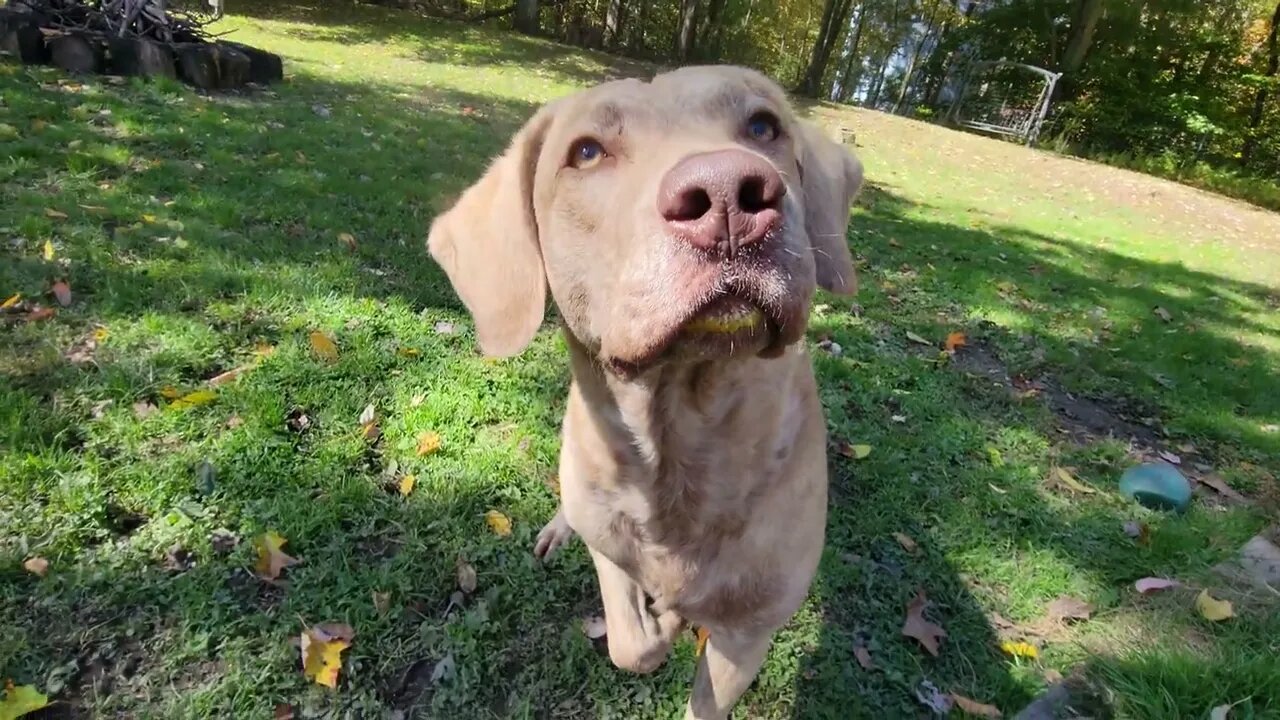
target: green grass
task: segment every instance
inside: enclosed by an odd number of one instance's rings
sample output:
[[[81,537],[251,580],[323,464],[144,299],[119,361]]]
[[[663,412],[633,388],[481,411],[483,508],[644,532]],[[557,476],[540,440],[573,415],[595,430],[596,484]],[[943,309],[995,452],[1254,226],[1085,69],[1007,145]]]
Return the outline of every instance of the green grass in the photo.
[[[568,378],[562,343],[550,322],[524,356],[496,363],[478,356],[469,320],[423,247],[429,218],[475,177],[537,104],[599,78],[644,69],[499,32],[423,21],[389,11],[327,2],[323,7],[231,7],[236,39],[283,53],[290,80],[266,93],[205,97],[173,84],[66,79],[55,71],[0,64],[0,259],[0,299],[16,292],[49,305],[52,280],[67,278],[74,302],[47,322],[2,321],[0,363],[0,676],[48,690],[66,716],[269,718],[279,702],[315,717],[618,718],[676,717],[691,679],[693,643],[684,641],[660,671],[644,678],[617,672],[576,626],[598,607],[593,574],[581,543],[542,568],[530,556],[533,534],[553,513],[558,424]],[[1044,670],[1079,667],[1109,690],[1118,718],[1205,718],[1212,706],[1248,697],[1252,718],[1280,718],[1279,613],[1265,596],[1223,583],[1209,570],[1275,519],[1280,446],[1280,344],[1280,218],[1158,180],[885,116],[820,106],[816,117],[855,129],[870,182],[850,230],[863,285],[856,307],[824,296],[813,317],[810,343],[828,335],[845,349],[839,357],[815,353],[832,439],[873,445],[861,462],[833,453],[829,543],[811,599],[784,631],[737,718],[874,718],[922,716],[914,691],[922,680],[1015,712],[1045,686]],[[1123,441],[1087,436],[1055,406],[1079,409],[1071,397],[1091,397],[1104,425],[1145,428],[1158,444],[1217,471],[1253,502],[1224,505],[1209,492],[1183,517],[1137,510],[1113,490],[1130,457]],[[1052,634],[1035,662],[1002,654],[993,612],[1025,629],[1062,593],[1096,604],[1094,619]],[[357,630],[336,692],[307,682],[291,642],[309,624],[347,621]],[[1130,583],[1146,575],[1170,575],[1235,600],[1239,617],[1213,625],[1194,615],[1191,592],[1136,598]],[[899,634],[905,605],[922,588],[949,636],[936,660]],[[252,578],[252,538],[272,529],[302,561],[277,587]],[[168,408],[162,390],[194,391],[216,374],[251,362],[260,343],[276,349],[198,408]],[[1069,466],[1096,494],[1073,496],[1044,486],[1053,465]],[[450,606],[459,556],[477,568],[479,589],[459,608]],[[970,344],[949,360],[907,338],[908,330],[936,342],[960,329]],[[316,359],[307,342],[311,330],[330,332],[342,353],[332,365]],[[1019,398],[987,374],[1044,381],[1042,392]],[[375,403],[383,435],[375,445],[359,437],[359,414]],[[89,363],[69,362],[66,352],[105,327]],[[483,519],[494,508],[514,519],[512,537],[494,536]],[[1138,545],[1120,531],[1128,519],[1150,524],[1150,545]],[[417,457],[414,438],[426,430],[442,436],[439,453]],[[227,555],[215,551],[210,538],[221,527],[243,538]],[[176,545],[192,553],[193,567],[166,570],[165,554]],[[396,493],[390,467],[419,477],[407,498]],[[853,658],[855,643],[867,644],[878,667],[864,671]],[[51,562],[43,579],[21,569],[36,554]],[[898,531],[921,544],[911,555],[891,537]],[[303,433],[289,427],[299,411],[312,423]],[[211,485],[196,470],[206,460],[217,472]],[[139,401],[163,408],[139,418]],[[442,658],[454,669],[431,681]],[[383,613],[373,593],[390,593]]]

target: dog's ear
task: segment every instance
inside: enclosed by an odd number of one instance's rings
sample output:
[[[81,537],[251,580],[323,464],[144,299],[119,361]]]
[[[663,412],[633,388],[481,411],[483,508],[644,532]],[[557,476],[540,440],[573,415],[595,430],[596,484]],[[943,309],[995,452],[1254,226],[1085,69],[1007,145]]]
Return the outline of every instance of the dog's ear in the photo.
[[[493,162],[482,177],[467,189],[452,207],[433,221],[428,238],[428,251],[446,273],[455,290],[474,319],[480,348],[488,356],[503,357],[517,354],[526,347],[536,333],[545,314],[546,283],[533,201],[535,170],[546,133],[555,112],[554,106],[546,106],[523,126],[504,153]]]
[[[863,168],[858,159],[839,144],[827,137],[816,125],[801,120],[796,140],[802,186],[806,230],[815,254],[817,281],[820,286],[835,293],[849,295],[856,292],[857,282],[847,238],[850,210],[863,182]]]

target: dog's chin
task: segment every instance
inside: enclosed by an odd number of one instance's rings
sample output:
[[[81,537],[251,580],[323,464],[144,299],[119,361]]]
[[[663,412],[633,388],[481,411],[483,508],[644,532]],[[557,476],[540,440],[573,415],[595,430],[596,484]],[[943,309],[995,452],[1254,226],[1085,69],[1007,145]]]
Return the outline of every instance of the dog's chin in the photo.
[[[755,357],[768,359],[781,356],[789,345],[797,341],[803,333],[796,330],[801,321],[772,314],[753,302],[737,295],[728,294],[716,297],[674,327],[670,333],[640,356],[629,358],[610,357],[606,363],[617,374],[625,378],[635,377],[658,366],[696,362],[724,362]]]

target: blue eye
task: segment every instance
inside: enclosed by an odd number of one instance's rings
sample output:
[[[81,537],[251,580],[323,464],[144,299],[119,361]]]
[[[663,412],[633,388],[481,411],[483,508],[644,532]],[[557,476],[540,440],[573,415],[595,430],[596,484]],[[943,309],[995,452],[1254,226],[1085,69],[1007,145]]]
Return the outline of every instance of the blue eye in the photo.
[[[604,149],[597,141],[591,140],[581,140],[575,144],[571,154],[570,164],[578,168],[583,168],[593,165],[601,160],[605,155]]]
[[[778,121],[774,116],[768,113],[758,113],[751,118],[747,124],[747,133],[752,139],[764,141],[770,141],[777,138],[779,132]]]

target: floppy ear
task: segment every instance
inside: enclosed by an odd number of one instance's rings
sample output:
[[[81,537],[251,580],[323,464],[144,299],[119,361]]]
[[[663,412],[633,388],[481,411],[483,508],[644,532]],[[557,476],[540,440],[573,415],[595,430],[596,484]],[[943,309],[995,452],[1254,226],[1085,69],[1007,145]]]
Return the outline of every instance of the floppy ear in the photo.
[[[453,207],[432,221],[427,244],[430,254],[445,271],[453,287],[475,321],[479,345],[485,354],[502,358],[522,351],[536,334],[545,313],[546,283],[533,204],[533,188],[536,164],[553,111],[549,105],[541,110],[517,133],[507,150],[491,164],[483,177],[465,191]]]
[[[841,145],[830,139],[815,125],[802,121],[797,136],[797,153],[801,177],[806,230],[814,250],[818,285],[837,294],[850,295],[857,291],[857,282],[846,235],[852,204],[863,184],[863,171],[861,163]]]

